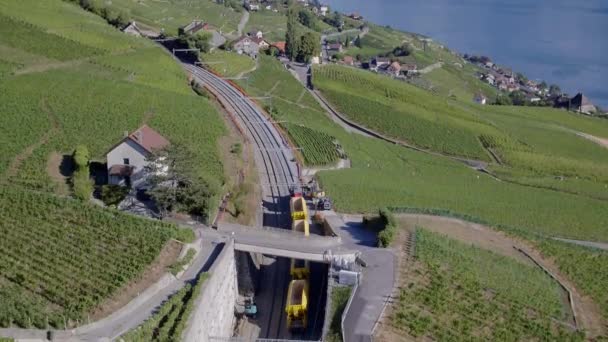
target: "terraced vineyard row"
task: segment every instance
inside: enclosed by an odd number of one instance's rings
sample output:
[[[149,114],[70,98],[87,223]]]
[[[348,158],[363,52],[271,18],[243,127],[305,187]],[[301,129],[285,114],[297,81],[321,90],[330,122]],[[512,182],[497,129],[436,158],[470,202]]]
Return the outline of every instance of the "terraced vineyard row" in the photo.
[[[395,312],[391,318],[394,328],[413,337],[444,341],[465,340],[520,341],[527,340],[582,341],[584,335],[572,332],[558,323],[565,318],[560,301],[559,285],[537,268],[491,252],[467,245],[438,234],[419,228],[416,233],[416,261],[406,276],[410,284],[401,291]]]
[[[300,150],[305,160],[306,165],[317,166],[328,165],[337,162],[340,158],[340,154],[337,149],[335,138],[327,134],[300,125],[292,124],[283,124],[282,126],[286,129],[288,133]]]
[[[41,194],[32,193],[2,186],[0,190],[0,239],[0,292],[4,302],[0,310],[0,325],[4,327],[14,324],[18,326],[44,328],[48,325],[59,327],[83,319],[85,315],[122,286],[141,275],[146,266],[154,260],[166,242],[171,238],[186,240],[194,239],[191,231],[179,230],[175,227],[157,222],[152,222],[116,212],[106,211],[74,201]]]

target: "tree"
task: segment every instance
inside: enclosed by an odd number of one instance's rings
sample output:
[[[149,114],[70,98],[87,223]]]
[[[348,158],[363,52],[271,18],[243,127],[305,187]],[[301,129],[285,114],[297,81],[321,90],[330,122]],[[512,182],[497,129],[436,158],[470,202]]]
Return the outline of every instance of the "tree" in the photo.
[[[525,85],[528,81],[528,78],[524,75],[521,73],[517,73],[516,75],[517,79],[521,85]]]
[[[404,44],[400,46],[393,49],[393,54],[396,56],[402,57],[403,56],[409,56],[412,52],[413,50],[410,44],[408,43],[404,43]]]
[[[298,19],[301,24],[309,28],[313,28],[314,24],[314,22],[316,19],[312,14],[311,12],[305,9],[301,9],[298,14]]]
[[[347,49],[350,45],[350,37],[348,35],[345,38],[344,45]]]
[[[217,192],[205,178],[200,174],[198,166],[194,164],[191,152],[181,145],[173,144],[162,150],[153,152],[147,159],[145,170],[150,188],[148,192],[155,201],[162,217],[173,211],[181,211],[204,218],[208,218],[211,200]]]
[[[546,81],[542,81],[539,86],[540,89],[547,89],[548,87],[548,83],[547,85]]]
[[[509,97],[514,105],[521,106],[525,105],[527,100],[525,94],[521,91],[514,91],[509,94]]]
[[[299,47],[299,39],[297,31],[297,15],[294,8],[292,7],[288,10],[287,17],[287,28],[285,42],[286,40],[286,54],[289,59],[293,61],[298,55]]]
[[[359,48],[362,48],[362,44],[360,36],[357,36],[354,42],[354,45]]]
[[[508,96],[503,95],[505,94],[499,94],[497,97],[495,102],[493,103],[496,105],[511,105],[513,104],[511,98]]]
[[[313,56],[317,56],[320,52],[320,48],[319,43],[320,39],[319,35],[313,32],[307,32],[301,37],[300,44],[298,52],[298,60],[301,62],[311,63],[310,62]]]
[[[561,89],[558,85],[554,84],[551,84],[549,88],[549,93],[552,95],[556,96],[561,94],[562,93]]]

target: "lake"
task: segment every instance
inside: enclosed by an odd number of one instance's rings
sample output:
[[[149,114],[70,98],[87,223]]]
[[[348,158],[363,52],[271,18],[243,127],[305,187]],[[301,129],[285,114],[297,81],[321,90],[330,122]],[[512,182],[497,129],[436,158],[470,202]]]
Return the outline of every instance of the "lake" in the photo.
[[[407,0],[325,0],[331,9],[346,13],[357,12],[371,22],[425,35],[459,52],[489,56],[498,64],[509,66],[515,71],[524,73],[529,79],[545,79],[549,84],[554,83],[572,95],[581,90],[596,104],[608,109],[608,0],[427,0],[423,1]]]

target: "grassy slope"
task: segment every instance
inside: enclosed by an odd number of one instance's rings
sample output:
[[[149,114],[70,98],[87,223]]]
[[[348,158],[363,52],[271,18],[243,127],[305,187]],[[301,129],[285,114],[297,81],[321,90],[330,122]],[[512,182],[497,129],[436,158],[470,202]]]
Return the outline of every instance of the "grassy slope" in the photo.
[[[559,286],[538,268],[474,247],[419,228],[416,233],[416,262],[410,269],[411,274],[402,275],[410,282],[401,292],[391,319],[393,328],[414,338],[427,338],[440,341],[457,340],[582,340],[580,336],[571,333],[551,319],[562,320]]]
[[[216,4],[215,1],[209,0],[190,1],[184,0],[165,1],[143,0],[138,1],[126,0],[112,0],[111,6],[123,11],[136,21],[151,27],[158,31],[162,29],[169,35],[177,35],[177,31],[179,27],[186,25],[195,19],[204,20],[225,33],[236,33],[241,14],[228,7]]]
[[[241,55],[220,50],[215,51],[210,53],[202,54],[200,59],[205,63],[209,63],[207,66],[217,72],[227,77],[236,77],[253,69],[256,65],[255,60],[245,55]]]
[[[0,291],[9,302],[0,311],[2,325],[13,323],[23,326],[35,325],[44,328],[47,313],[51,325],[63,325],[62,314],[68,319],[80,318],[123,285],[137,277],[169,238],[178,236],[174,228],[41,193],[34,195],[24,188],[53,192],[56,186],[47,173],[47,161],[51,152],[70,153],[78,143],[87,145],[95,158],[104,160],[106,151],[122,137],[123,131],[135,129],[145,121],[174,143],[182,143],[193,152],[201,173],[216,189],[223,183],[223,172],[216,145],[225,128],[215,109],[208,101],[192,92],[180,67],[168,55],[148,41],[124,35],[98,18],[69,3],[59,0],[38,1],[26,0],[18,2],[0,2],[0,12],[2,65],[8,65],[11,71],[0,77],[0,162],[1,192],[0,205],[3,218],[0,223],[6,245],[3,250],[22,246],[24,252],[33,246],[41,247],[25,256],[18,251],[3,254],[11,260],[1,262]],[[37,269],[48,262],[48,272]],[[56,286],[58,277],[63,277],[62,286]],[[65,281],[83,274],[82,280],[76,279]],[[45,241],[43,247],[36,241]]]

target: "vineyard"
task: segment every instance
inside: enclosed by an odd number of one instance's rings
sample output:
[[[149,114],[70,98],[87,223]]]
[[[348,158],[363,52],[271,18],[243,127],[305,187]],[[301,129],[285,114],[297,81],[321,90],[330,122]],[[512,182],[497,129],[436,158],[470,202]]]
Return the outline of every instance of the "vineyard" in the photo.
[[[252,70],[256,66],[256,62],[251,58],[245,55],[240,55],[236,53],[221,51],[220,49],[209,53],[201,54],[201,61],[204,63],[210,63],[205,66],[226,77],[236,77],[241,74]]]
[[[335,138],[326,134],[300,125],[288,124],[281,125],[286,129],[289,135],[297,147],[301,148],[300,152],[302,153],[306,165],[317,166],[329,165],[334,163],[341,159],[335,142]]]
[[[524,264],[507,257],[498,255],[419,228],[416,232],[416,252],[415,261],[404,276],[408,284],[400,292],[398,301],[390,318],[392,328],[417,339],[428,339],[441,341],[466,340],[519,341],[529,340],[582,341],[584,336],[572,332],[557,322],[565,318],[561,307],[559,286],[539,269],[531,265]]]
[[[2,252],[0,256],[0,292],[3,302],[0,312],[0,325],[4,327],[11,326],[44,328],[50,326],[61,328],[83,322],[89,312],[124,285],[140,276],[148,264],[153,261],[170,238],[176,238],[186,242],[194,239],[192,231],[181,230],[173,226],[138,218],[113,211],[104,210],[75,201],[42,194],[24,191],[9,187],[1,187],[0,192],[0,230],[3,237],[0,242]]]
[[[168,36],[177,35],[179,27],[187,25],[194,19],[202,20],[209,23],[219,30],[228,34],[232,33],[236,34],[237,27],[241,14],[226,6],[218,4],[214,1],[170,1],[140,0],[136,2],[129,0],[114,0],[110,3],[110,8],[123,11],[138,23],[142,23],[150,27],[159,32],[164,29]]]
[[[208,276],[208,273],[202,273],[198,278],[195,285],[187,284],[165,302],[163,304],[158,311],[141,325],[125,334],[119,339],[127,342],[181,341],[181,336],[193,309],[194,303],[200,292],[203,283]]]

